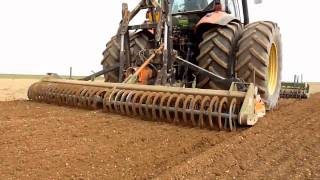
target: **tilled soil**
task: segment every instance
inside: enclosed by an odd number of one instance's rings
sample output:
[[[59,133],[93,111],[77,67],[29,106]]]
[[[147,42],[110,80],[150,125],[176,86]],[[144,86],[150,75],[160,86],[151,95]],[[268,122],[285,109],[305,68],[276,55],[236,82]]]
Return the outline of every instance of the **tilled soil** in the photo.
[[[320,94],[316,94],[307,100],[281,100],[279,109],[268,113],[257,125],[251,128],[241,128],[238,132],[211,131],[172,125],[165,123],[147,121],[94,111],[90,111],[24,101],[0,102],[0,179],[153,179],[230,179],[234,178],[245,179],[320,179]]]
[[[27,99],[27,93],[28,89],[32,83],[39,81],[40,80],[34,79],[13,79],[15,78],[7,79],[2,79],[0,73],[0,101],[7,101],[18,100]]]

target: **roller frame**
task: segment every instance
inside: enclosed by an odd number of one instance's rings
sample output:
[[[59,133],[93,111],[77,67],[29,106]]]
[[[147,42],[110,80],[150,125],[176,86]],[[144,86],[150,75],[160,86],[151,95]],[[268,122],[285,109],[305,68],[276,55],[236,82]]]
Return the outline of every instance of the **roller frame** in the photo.
[[[228,114],[222,113],[221,116],[223,118],[231,117],[237,119],[240,125],[245,125],[252,126],[256,124],[258,120],[259,116],[255,111],[256,89],[253,84],[246,84],[247,88],[246,92],[239,91],[238,88],[240,83],[232,83],[232,84],[229,90],[217,90],[205,89],[189,88],[185,88],[162,86],[139,85],[135,84],[117,83],[91,82],[82,81],[74,80],[67,80],[54,78],[50,77],[46,77],[37,83],[48,83],[53,87],[58,84],[61,87],[69,87],[69,90],[72,86],[83,87],[88,87],[96,89],[97,91],[106,89],[111,90],[117,92],[122,91],[151,92],[149,93],[173,94],[197,97],[197,96],[214,98],[212,97],[219,97],[221,101],[225,97],[230,100],[231,99],[237,99],[237,104],[240,104],[239,108],[239,112],[232,114]],[[74,97],[68,94],[68,90],[64,90],[62,89],[53,91],[49,93],[52,97],[78,98],[82,101],[94,101],[97,103],[103,103],[103,97],[96,96],[92,96],[88,97],[88,95],[79,94],[79,97]],[[46,92],[33,92],[32,85],[29,91],[29,98],[32,100],[37,100],[37,98],[32,96],[32,93],[48,93]],[[174,113],[177,112],[181,112],[184,110],[180,109],[168,108],[168,112]],[[197,110],[192,110],[193,115],[200,115],[201,113],[199,109]],[[109,103],[116,105],[121,102],[114,101],[110,100]],[[190,114],[192,112],[187,109],[183,111]],[[148,108],[148,105],[142,105],[141,108]],[[207,116],[209,112],[202,112],[203,115]],[[134,104],[127,103],[128,106],[134,106]],[[49,103],[54,101],[41,100]],[[154,108],[158,109],[163,108],[159,106]],[[218,114],[213,113],[212,116],[216,116]],[[80,106],[84,108],[90,108],[85,106]]]

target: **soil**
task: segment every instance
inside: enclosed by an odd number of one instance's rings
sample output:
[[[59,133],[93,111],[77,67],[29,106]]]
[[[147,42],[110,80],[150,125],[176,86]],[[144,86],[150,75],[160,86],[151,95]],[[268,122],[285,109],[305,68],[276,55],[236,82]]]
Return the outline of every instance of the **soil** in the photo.
[[[25,101],[0,102],[0,179],[186,179],[312,179],[320,179],[320,94],[315,94],[308,100],[281,100],[279,109],[270,112],[253,127],[244,127],[236,132],[213,131],[177,126],[165,123],[148,121],[95,111],[91,111]]]
[[[38,79],[24,79],[6,78],[0,78],[0,101],[7,101],[16,100],[27,99],[27,91],[29,86],[33,83],[39,81]]]
[[[320,83],[313,82],[312,84],[312,82],[308,84],[310,84],[310,93],[313,94],[319,92],[320,92]]]

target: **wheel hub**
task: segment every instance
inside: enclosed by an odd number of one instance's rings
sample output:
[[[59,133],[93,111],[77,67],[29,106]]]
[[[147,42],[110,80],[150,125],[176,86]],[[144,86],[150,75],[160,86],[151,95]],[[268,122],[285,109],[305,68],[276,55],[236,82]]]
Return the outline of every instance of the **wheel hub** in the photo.
[[[278,56],[277,47],[275,43],[273,43],[271,47],[269,59],[268,74],[268,92],[271,96],[272,95],[275,93],[277,87],[278,81],[279,72],[278,69],[279,68],[278,61]]]

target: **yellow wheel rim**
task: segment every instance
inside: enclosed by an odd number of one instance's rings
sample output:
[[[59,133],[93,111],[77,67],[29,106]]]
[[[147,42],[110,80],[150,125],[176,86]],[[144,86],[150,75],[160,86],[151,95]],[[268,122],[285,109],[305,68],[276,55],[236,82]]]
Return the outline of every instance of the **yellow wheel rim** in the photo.
[[[278,72],[279,74],[278,67],[279,69],[278,62],[278,56],[277,47],[275,43],[273,43],[270,52],[269,60],[268,73],[268,89],[269,95],[273,95],[276,90],[278,83]]]

